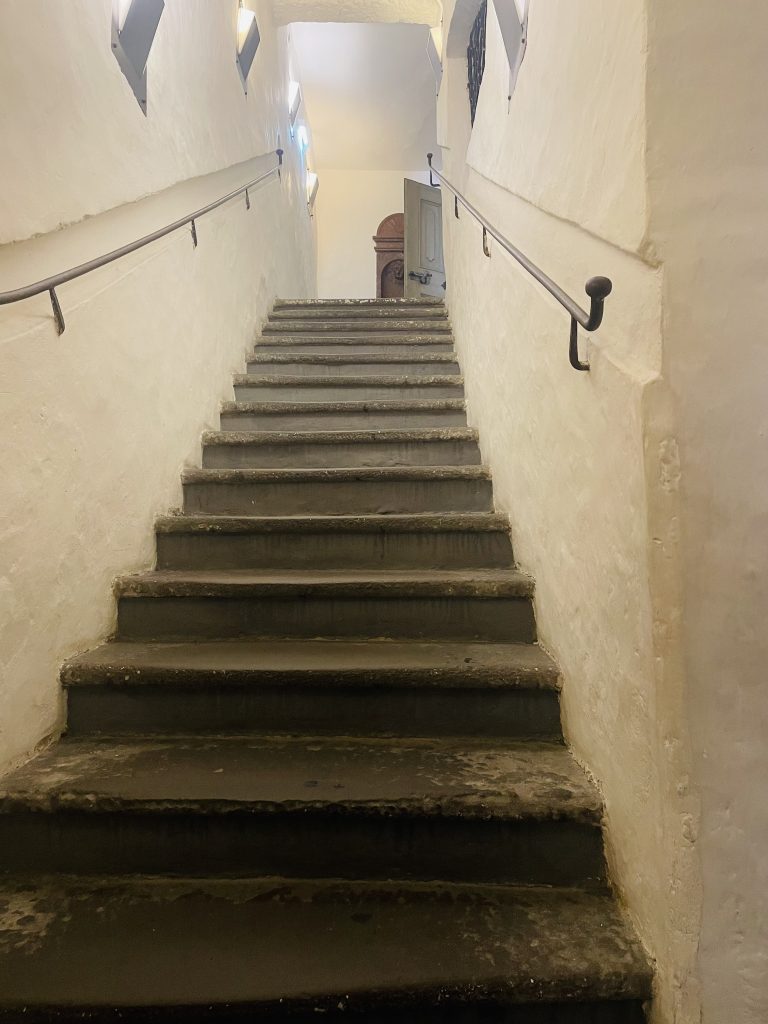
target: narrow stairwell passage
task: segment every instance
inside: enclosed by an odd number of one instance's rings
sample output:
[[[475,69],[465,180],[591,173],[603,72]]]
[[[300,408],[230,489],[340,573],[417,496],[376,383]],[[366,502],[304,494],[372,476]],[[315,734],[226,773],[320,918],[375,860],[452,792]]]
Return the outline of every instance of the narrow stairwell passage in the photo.
[[[69,729],[62,742],[1,783],[0,825],[0,1020],[38,1022],[316,1020],[318,1015],[370,1021],[503,1021],[512,1024],[639,1024],[650,989],[650,966],[607,887],[599,794],[562,743],[557,669],[536,643],[532,580],[515,568],[506,518],[494,512],[491,482],[465,417],[462,379],[444,306],[437,302],[374,301],[278,302],[221,418],[221,430],[204,435],[202,467],[184,475],[184,513],[157,521],[157,570],[118,581],[118,636],[64,666]]]

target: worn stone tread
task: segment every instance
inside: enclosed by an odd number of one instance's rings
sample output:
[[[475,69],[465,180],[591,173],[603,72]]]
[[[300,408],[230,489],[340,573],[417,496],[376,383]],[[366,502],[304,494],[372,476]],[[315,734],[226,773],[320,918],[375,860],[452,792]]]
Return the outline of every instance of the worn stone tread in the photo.
[[[354,300],[335,299],[323,300],[307,300],[300,302],[290,302],[276,301],[269,316],[293,316],[292,310],[299,310],[302,315],[306,312],[314,312],[321,316],[338,310],[355,315],[361,313],[369,315],[397,315],[423,308],[431,316],[447,316],[448,312],[443,300],[432,301],[423,298],[397,300],[382,299]]]
[[[421,513],[409,515],[399,514],[383,515],[237,516],[190,514],[160,517],[155,524],[157,533],[172,534],[186,533],[199,534],[297,533],[368,533],[509,532],[509,521],[505,516],[495,513],[451,513],[445,514]]]
[[[322,482],[347,481],[380,481],[384,484],[396,480],[489,480],[488,470],[482,466],[454,466],[339,467],[310,468],[306,469],[280,468],[250,469],[246,468],[202,469],[193,468],[185,470],[181,481],[186,484],[213,483],[246,483],[298,481],[310,484]]]
[[[405,816],[513,821],[567,821],[598,826],[603,818],[599,793],[565,747],[557,742],[540,740],[493,742],[471,739],[412,739],[176,736],[159,737],[66,739],[0,782],[0,815],[23,810],[113,812],[276,813],[306,811],[361,814],[376,817]]]
[[[70,660],[62,669],[61,680],[66,687],[81,685],[158,685],[182,680],[192,685],[270,685],[300,681],[302,685],[348,685],[419,686],[469,688],[529,688],[558,690],[560,673],[551,658],[536,644],[493,643],[306,640],[240,640],[179,643],[110,642]]]
[[[367,344],[392,346],[394,351],[400,346],[416,345],[423,346],[428,351],[429,346],[445,347],[452,344],[452,336],[448,334],[432,334],[420,332],[387,334],[380,331],[376,332],[371,331],[365,334],[353,335],[338,335],[331,337],[310,334],[286,335],[278,334],[263,336],[255,342],[255,352],[264,352],[263,346],[285,346],[288,350],[295,345],[316,345],[322,347],[330,344],[335,345],[364,346]]]
[[[157,571],[122,577],[116,583],[117,595],[122,598],[146,597],[295,597],[301,595],[316,597],[415,597],[530,598],[533,592],[533,579],[525,574],[513,569],[455,570],[365,570],[334,572],[323,570],[273,570],[262,572],[251,570],[203,570]]]
[[[447,441],[478,442],[477,431],[467,428],[412,428],[414,429],[388,430],[280,431],[208,431],[203,434],[202,442],[204,446],[276,445],[309,444],[325,445],[386,443],[399,444],[414,442]]]
[[[420,297],[422,298],[376,298],[354,299],[337,298],[323,299],[277,299],[274,304],[275,309],[294,307],[300,308],[317,306],[323,308],[337,306],[346,308],[363,307],[395,307],[400,306],[406,308],[416,306],[445,307],[444,300],[440,298]]]
[[[279,365],[297,363],[307,365],[343,365],[350,362],[364,362],[376,365],[398,364],[403,362],[415,364],[455,364],[457,360],[454,353],[415,354],[410,356],[404,356],[396,352],[390,353],[373,353],[363,358],[354,358],[344,353],[293,353],[288,352],[266,353],[257,349],[249,356],[248,363],[273,364]]]
[[[455,387],[460,390],[464,385],[464,377],[457,375],[417,376],[369,375],[313,377],[309,376],[284,376],[245,374],[236,374],[234,378],[234,386],[239,387],[251,386],[324,388],[335,387],[390,387],[394,388],[413,387]]]
[[[134,1020],[131,1010],[158,1011],[143,1021],[184,1022],[294,1019],[297,1013],[336,1019],[378,1011],[430,1013],[429,1020],[447,1019],[450,1009],[478,1003],[505,1008],[544,1002],[566,1005],[647,999],[652,982],[647,958],[612,899],[573,889],[427,883],[345,882],[266,878],[250,880],[52,878],[6,879],[0,888],[0,976],[0,1020],[16,1021]],[[45,1017],[45,1007],[57,1007],[56,1016]],[[88,965],[73,976],[73,964]]]
[[[308,413],[317,412],[324,413],[374,412],[453,411],[465,411],[464,399],[422,399],[420,400],[379,400],[343,402],[334,401],[298,403],[292,402],[223,402],[222,413]]]
[[[262,337],[268,337],[273,335],[312,334],[325,337],[332,336],[336,333],[384,335],[388,333],[417,333],[436,336],[452,336],[452,330],[449,321],[435,318],[422,320],[417,317],[379,321],[345,316],[345,317],[323,319],[319,321],[295,319],[291,320],[266,322],[262,327]]]

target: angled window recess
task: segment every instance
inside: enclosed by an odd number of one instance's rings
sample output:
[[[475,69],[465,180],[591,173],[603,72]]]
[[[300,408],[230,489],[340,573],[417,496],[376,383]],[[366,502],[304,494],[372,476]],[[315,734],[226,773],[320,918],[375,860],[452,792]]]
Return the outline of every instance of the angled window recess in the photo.
[[[165,0],[113,0],[112,21],[112,45],[113,51],[123,73],[130,85],[143,112],[147,114],[147,62],[165,5]]]
[[[307,203],[310,216],[313,216],[315,203],[319,187],[319,179],[316,173],[308,171],[306,177],[307,199]]]
[[[442,81],[443,71],[441,56],[441,39],[437,30],[430,30],[427,40],[427,55],[435,77],[436,87],[436,91],[439,95]]]
[[[510,70],[510,80],[508,96],[510,100],[514,91],[519,71],[524,57],[527,44],[528,16],[529,0],[494,0],[494,7],[504,43]]]
[[[245,93],[248,93],[247,79],[260,43],[260,35],[256,19],[255,12],[245,7],[242,0],[240,0],[237,25],[237,56],[236,61]]]
[[[303,99],[300,84],[292,80],[289,85],[289,116],[291,137],[293,138],[295,133],[295,125]]]

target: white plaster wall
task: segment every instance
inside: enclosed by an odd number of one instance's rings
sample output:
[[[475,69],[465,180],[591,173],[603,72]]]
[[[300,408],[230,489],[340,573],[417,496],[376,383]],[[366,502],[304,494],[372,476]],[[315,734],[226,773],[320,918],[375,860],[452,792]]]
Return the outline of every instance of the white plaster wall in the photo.
[[[389,214],[403,212],[405,177],[425,182],[429,176],[423,171],[356,171],[327,169],[321,172],[316,211],[318,230],[318,295],[323,298],[368,298],[376,296],[376,258],[373,239],[379,225]]]
[[[629,251],[637,251],[645,234],[645,0],[579,0],[549,0],[531,3],[529,12],[528,47],[511,105],[508,100],[509,71],[493,4],[489,4],[487,65],[476,124],[467,158],[469,165],[498,184],[547,211]]]
[[[537,580],[536,610],[541,639],[563,669],[563,719],[569,743],[602,787],[607,813],[606,839],[612,879],[657,965],[655,1021],[694,1023],[699,1009],[695,970],[699,897],[694,841],[696,799],[690,788],[684,677],[679,655],[680,595],[676,442],[670,392],[661,376],[663,272],[647,246],[646,9],[642,0],[616,5],[605,1],[533,3],[530,11],[529,47],[510,108],[507,102],[508,69],[495,15],[489,15],[486,71],[474,130],[470,138],[465,60],[448,59],[440,97],[438,128],[448,174],[497,227],[585,306],[584,283],[591,275],[606,274],[615,282],[601,330],[580,342],[593,367],[590,375],[572,371],[567,360],[568,315],[492,242],[490,261],[482,255],[480,228],[464,213],[457,223],[449,206],[445,215],[448,299],[467,387],[469,416],[480,431],[482,451],[493,472],[496,504],[511,515],[516,558]]]
[[[270,182],[252,195],[250,213],[238,199],[198,222],[199,248],[195,249],[186,229],[59,290],[68,329],[58,338],[45,296],[0,310],[0,708],[0,766],[11,765],[62,724],[58,671],[65,657],[94,645],[114,628],[115,607],[110,584],[117,575],[153,565],[153,519],[181,502],[180,473],[185,464],[199,464],[200,431],[217,426],[220,401],[231,396],[231,374],[240,368],[266,310],[277,295],[313,295],[315,286],[314,243],[297,155],[290,146],[282,183]],[[45,106],[3,136],[14,153],[32,154],[45,138],[50,148],[43,169],[24,164],[35,189],[17,172],[9,178],[11,236],[24,236],[155,187],[161,179],[183,179],[191,168],[229,160],[238,152],[258,153],[286,133],[288,69],[284,30],[273,31],[265,4],[260,16],[262,40],[250,96],[246,102],[230,56],[213,45],[202,62],[190,58],[207,27],[213,40],[232,12],[218,5],[194,4],[198,18],[184,19],[185,3],[169,1],[166,13],[186,56],[182,77],[166,75],[161,61],[152,57],[149,120],[144,120],[131,94],[111,110],[118,125],[90,134],[90,94],[82,96],[72,135],[62,129],[70,113],[68,90],[49,92]],[[266,161],[256,160],[182,183],[141,202],[95,216],[64,230],[0,249],[0,291],[96,255],[196,208],[257,176]],[[91,9],[109,4],[70,4],[67,16],[82,19],[82,36],[73,28],[64,35],[70,61],[86,81],[112,91],[120,71],[88,49]],[[25,73],[10,81],[6,51],[28,45],[28,35],[10,40],[3,30],[3,81],[18,99],[31,87]],[[223,61],[235,84],[224,100],[216,91],[198,93],[197,75],[211,82],[220,75],[205,63]],[[186,122],[165,120],[165,136],[153,120],[166,106],[185,113]]]
[[[435,77],[427,55],[428,28],[411,24],[328,24],[306,23],[291,26],[291,43],[297,57],[298,75],[311,125],[315,159],[320,170],[395,170],[426,166],[426,153],[436,151],[435,116]]]
[[[42,233],[158,191],[183,180],[237,164],[278,145],[276,117],[264,117],[266,108],[274,111],[281,85],[275,78],[270,0],[248,0],[262,27],[262,43],[249,77],[250,95],[246,100],[235,63],[237,0],[167,0],[148,63],[149,117],[143,114],[110,49],[112,0],[67,0],[61,4],[41,0],[7,0],[0,5],[0,111],[0,181],[0,244]]]
[[[275,17],[279,25],[294,22],[343,22],[362,23],[369,22],[392,23],[412,23],[436,26],[440,24],[442,12],[441,0],[273,0]]]
[[[763,1024],[768,1018],[768,809],[764,793],[768,770],[768,392],[768,255],[765,242],[768,209],[768,74],[764,46],[768,33],[768,8],[755,0],[733,5],[678,0],[675,5],[653,0],[651,7],[648,74],[650,247],[665,266],[664,368],[674,403],[679,461],[678,494],[683,565],[681,634],[693,758],[691,781],[700,798],[700,817],[692,822],[692,838],[701,862],[703,897],[698,963],[704,1024]]]

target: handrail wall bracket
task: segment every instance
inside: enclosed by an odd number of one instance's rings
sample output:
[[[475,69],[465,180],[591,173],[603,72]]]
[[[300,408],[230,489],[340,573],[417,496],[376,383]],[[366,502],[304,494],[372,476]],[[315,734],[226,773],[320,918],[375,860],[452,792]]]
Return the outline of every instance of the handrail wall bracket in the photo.
[[[45,293],[49,294],[58,335],[63,334],[66,326],[60,303],[56,291],[57,287],[111,263],[181,228],[189,226],[194,248],[198,245],[196,220],[244,193],[246,197],[246,208],[250,209],[249,191],[259,184],[274,176],[279,178],[283,161],[283,150],[279,149],[275,151],[278,158],[278,164],[262,175],[202,208],[149,234],[110,252],[38,282],[0,293],[0,306],[13,303]]]
[[[52,307],[57,329],[57,333],[60,337],[64,332],[66,326],[61,307],[56,293],[55,288],[51,288],[49,292]]]
[[[486,258],[491,256],[488,240],[489,235],[554,297],[566,310],[570,316],[569,360],[572,367],[579,371],[589,371],[590,364],[580,359],[578,348],[578,326],[589,332],[593,332],[602,324],[605,299],[612,293],[613,285],[609,278],[600,276],[591,278],[586,283],[585,290],[590,300],[590,309],[588,313],[520,250],[491,225],[489,221],[438,171],[433,168],[433,153],[427,153],[430,185],[439,189],[443,185],[454,195],[454,216],[459,217],[459,205],[463,206],[482,227],[482,247]]]

